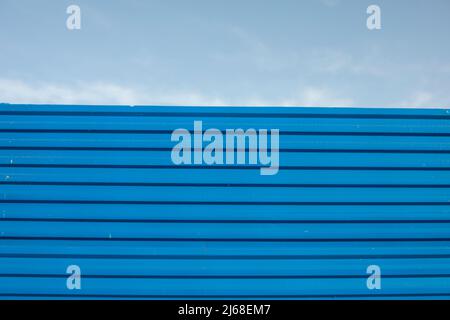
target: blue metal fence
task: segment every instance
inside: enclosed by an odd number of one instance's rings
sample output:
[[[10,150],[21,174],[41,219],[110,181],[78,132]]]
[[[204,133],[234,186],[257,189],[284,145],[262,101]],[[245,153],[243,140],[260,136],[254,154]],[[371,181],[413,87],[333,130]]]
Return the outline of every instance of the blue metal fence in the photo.
[[[10,105],[2,104],[0,108],[0,297],[5,298],[295,298],[450,298],[450,111],[409,109],[154,107]],[[260,175],[260,164],[174,165],[170,153],[176,142],[171,141],[172,131],[181,127],[192,131],[194,121],[202,121],[204,129],[280,129],[280,168],[276,175]],[[67,286],[69,265],[80,266],[82,288],[70,290]],[[367,268],[371,265],[380,266],[381,289],[369,289]]]

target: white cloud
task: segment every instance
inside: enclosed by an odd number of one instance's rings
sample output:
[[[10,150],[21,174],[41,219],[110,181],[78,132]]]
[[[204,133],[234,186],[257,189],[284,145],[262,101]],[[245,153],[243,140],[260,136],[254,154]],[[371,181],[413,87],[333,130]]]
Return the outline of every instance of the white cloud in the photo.
[[[450,97],[446,98],[432,93],[427,91],[419,91],[414,93],[407,99],[400,103],[400,107],[413,108],[450,108]]]
[[[111,83],[103,82],[99,82],[70,85],[66,85],[51,83],[30,83],[19,80],[4,79],[0,78],[0,102],[15,103],[52,104],[100,104],[123,105],[134,105],[138,104],[145,105],[224,105],[225,102],[215,97],[210,97],[194,92],[172,92],[160,90],[139,90]]]
[[[256,34],[251,33],[242,28],[232,26],[229,31],[238,41],[236,47],[237,48],[232,55],[218,52],[213,57],[220,62],[238,62],[245,63],[246,66],[252,66],[261,71],[267,71],[275,73],[282,73],[296,71],[300,74],[309,74],[321,76],[324,74],[331,75],[344,75],[378,77],[392,77],[392,65],[388,64],[383,57],[383,51],[376,45],[370,44],[364,48],[363,54],[356,55],[340,49],[336,47],[323,46],[303,49],[301,51],[293,50],[288,47],[278,47],[264,41]],[[334,0],[328,0],[330,6],[339,3]]]
[[[307,87],[302,89],[292,98],[285,101],[282,105],[290,106],[300,106],[323,107],[350,107],[354,105],[353,99],[341,97],[338,96],[328,89],[315,87]]]
[[[206,95],[196,92],[161,90],[142,90],[105,82],[86,83],[73,85],[67,85],[51,83],[30,83],[19,80],[4,79],[0,78],[0,102],[14,103],[49,104],[88,104],[129,105],[186,105],[209,106],[229,105],[242,106],[254,106],[259,105],[268,106],[272,105],[279,106],[351,106],[354,102],[350,99],[338,97],[330,91],[323,88],[309,87],[303,88],[286,99],[275,99],[256,96],[249,93],[241,99],[237,98],[232,101],[226,101],[217,97]]]
[[[353,98],[344,96],[329,88],[309,86],[301,87],[295,92],[291,94],[285,94],[286,98],[273,98],[248,92],[245,96],[237,96],[232,99],[225,100],[215,96],[203,94],[199,92],[178,90],[147,90],[134,88],[106,82],[98,82],[69,85],[44,82],[38,83],[0,78],[0,102],[32,104],[83,104],[100,105],[104,104],[111,105],[181,105],[204,106],[292,106],[319,107],[351,107],[357,104]],[[393,105],[394,107],[417,108],[450,108],[450,98],[427,91],[418,91],[406,99]]]
[[[352,75],[376,77],[389,76],[388,72],[388,68],[379,57],[379,53],[377,48],[372,47],[367,50],[366,55],[357,57],[348,53],[335,48],[318,48],[311,50],[305,59],[306,64],[311,70],[320,73],[335,74],[350,74]]]
[[[232,51],[228,52],[218,51],[213,53],[211,57],[216,64],[221,65],[229,65],[232,69],[237,66],[242,67],[246,70],[251,69],[261,72],[268,72],[276,74],[286,72],[286,70],[291,70],[298,67],[301,58],[298,52],[285,48],[275,47],[262,40],[260,35],[248,31],[240,27],[232,26],[227,29],[229,36],[235,41],[231,44]]]

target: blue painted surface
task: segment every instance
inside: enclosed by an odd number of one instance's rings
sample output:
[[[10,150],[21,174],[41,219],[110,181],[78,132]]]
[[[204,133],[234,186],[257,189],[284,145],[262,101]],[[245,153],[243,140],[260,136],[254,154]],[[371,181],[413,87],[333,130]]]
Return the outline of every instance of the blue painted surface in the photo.
[[[128,299],[238,298],[301,299],[382,298],[389,299],[450,298],[450,112],[446,110],[399,109],[155,107],[2,105],[0,112],[0,298],[111,298]],[[261,177],[258,165],[174,166],[170,157],[172,130],[179,128],[193,129],[193,120],[202,120],[204,129],[280,129],[280,169],[277,175]],[[368,290],[366,267],[378,264],[382,272],[382,290]],[[82,290],[67,290],[68,265],[81,266]]]

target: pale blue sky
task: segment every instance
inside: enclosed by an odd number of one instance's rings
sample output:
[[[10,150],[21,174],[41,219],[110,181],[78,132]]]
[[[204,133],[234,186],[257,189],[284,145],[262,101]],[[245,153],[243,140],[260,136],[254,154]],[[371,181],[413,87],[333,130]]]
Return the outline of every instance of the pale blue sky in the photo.
[[[172,0],[150,1],[124,0],[106,1],[96,0],[44,0],[38,1],[0,0],[0,102],[27,103],[223,105],[268,105],[394,107],[450,107],[450,1],[446,0],[257,0]],[[382,30],[370,31],[366,28],[366,9],[371,3],[381,6]],[[71,3],[81,7],[81,30],[69,31],[66,27],[66,9]]]

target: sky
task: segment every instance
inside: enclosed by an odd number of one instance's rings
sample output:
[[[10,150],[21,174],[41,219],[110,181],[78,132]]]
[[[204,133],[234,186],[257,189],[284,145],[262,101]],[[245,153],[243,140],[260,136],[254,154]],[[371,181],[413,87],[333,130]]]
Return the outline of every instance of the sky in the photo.
[[[160,0],[109,0],[40,0],[0,0],[0,102],[21,103],[144,105],[310,106],[450,108],[450,0]],[[368,5],[377,4],[381,11],[381,30],[369,30],[366,25]],[[69,30],[66,25],[68,5],[78,5],[81,11],[81,30]]]

